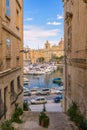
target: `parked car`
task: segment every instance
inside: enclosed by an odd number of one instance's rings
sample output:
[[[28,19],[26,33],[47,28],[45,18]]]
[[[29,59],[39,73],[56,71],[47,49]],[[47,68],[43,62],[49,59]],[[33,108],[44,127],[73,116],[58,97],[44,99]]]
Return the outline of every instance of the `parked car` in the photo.
[[[37,87],[35,87],[30,90],[31,92],[31,94],[36,94],[39,88]]]
[[[61,91],[63,91],[63,86],[60,86],[59,89]]]
[[[24,86],[23,89],[24,90],[30,90],[28,88]]]
[[[45,97],[38,97],[34,99],[31,99],[31,104],[40,104],[47,103],[47,101]]]
[[[49,88],[43,88],[42,90],[38,90],[36,94],[39,95],[47,95],[51,93],[49,92],[51,92]]]
[[[27,89],[23,91],[23,95],[26,96],[31,96],[31,92]]]
[[[57,89],[53,91],[55,92],[53,93],[58,94],[62,94],[62,91],[61,91]]]
[[[60,101],[63,97],[63,95],[61,94],[59,95],[58,96],[54,98],[54,102],[56,103],[60,102]]]

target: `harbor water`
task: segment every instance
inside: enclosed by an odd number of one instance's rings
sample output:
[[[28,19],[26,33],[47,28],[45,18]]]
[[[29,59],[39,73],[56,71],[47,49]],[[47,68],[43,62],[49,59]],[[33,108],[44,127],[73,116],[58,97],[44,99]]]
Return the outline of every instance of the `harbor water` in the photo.
[[[53,83],[52,79],[53,80],[55,78],[59,77],[63,79],[63,67],[61,66],[59,66],[57,70],[51,73],[43,74],[45,75],[24,75],[24,78],[27,78],[29,81],[27,85],[23,85],[26,87],[30,89],[35,88],[50,88],[57,87],[60,85]]]

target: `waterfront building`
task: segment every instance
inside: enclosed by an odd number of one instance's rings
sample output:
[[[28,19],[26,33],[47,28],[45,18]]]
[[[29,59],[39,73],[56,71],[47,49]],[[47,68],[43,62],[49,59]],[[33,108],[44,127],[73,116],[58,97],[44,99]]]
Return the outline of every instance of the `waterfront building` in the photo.
[[[22,10],[23,8],[23,4],[22,0],[0,0],[0,122],[5,119],[10,119],[15,109],[15,103],[18,103],[22,108],[22,94],[23,88],[22,90],[23,83],[23,79],[22,81],[23,75],[22,69],[23,67],[23,55],[21,50],[23,50],[23,14]]]
[[[28,64],[30,60],[31,63],[35,63],[39,61],[38,59],[43,58],[44,60],[44,62],[48,62],[51,61],[53,55],[59,57],[63,57],[64,53],[64,42],[62,38],[59,43],[57,44],[59,45],[55,45],[51,46],[48,40],[47,40],[45,44],[44,43],[45,47],[41,49],[38,48],[37,50],[33,49],[31,49],[28,47],[25,48],[26,51],[26,49],[30,51],[26,52],[28,53],[24,53],[24,64],[26,60],[26,63],[28,60]]]
[[[65,103],[64,105],[65,107],[66,112],[67,110],[72,103],[72,102],[76,102],[79,107],[80,112],[85,116],[87,117],[87,81],[86,83],[87,77],[87,17],[87,0],[63,0],[64,4],[64,13],[65,31],[64,45],[65,51],[65,55],[64,53],[65,61],[64,71],[65,73],[64,83],[65,91]]]

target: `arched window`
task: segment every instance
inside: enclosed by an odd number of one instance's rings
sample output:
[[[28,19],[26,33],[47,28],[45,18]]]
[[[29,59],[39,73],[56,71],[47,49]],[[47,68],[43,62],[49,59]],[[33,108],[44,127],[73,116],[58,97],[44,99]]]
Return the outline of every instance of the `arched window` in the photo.
[[[6,0],[6,16],[10,16],[10,0]]]

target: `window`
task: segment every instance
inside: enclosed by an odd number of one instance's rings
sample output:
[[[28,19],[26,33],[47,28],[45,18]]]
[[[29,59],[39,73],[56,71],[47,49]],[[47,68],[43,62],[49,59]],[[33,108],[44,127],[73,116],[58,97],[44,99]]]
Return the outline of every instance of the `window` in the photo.
[[[10,16],[10,2],[9,1],[11,0],[6,0],[6,16]]]
[[[10,46],[11,41],[9,37],[6,38],[6,43],[7,47],[11,47]]]
[[[6,69],[9,69],[10,68],[11,60],[11,43],[10,45],[11,41],[9,37],[10,36],[7,36],[6,41]]]
[[[10,85],[11,93],[12,94],[14,94],[14,81],[11,81]]]
[[[40,99],[36,99],[36,101],[40,101]]]
[[[6,38],[6,44],[7,50],[6,54],[7,52],[6,56],[10,56],[11,54],[11,41],[9,37]]]
[[[0,99],[1,97],[1,88],[0,90]]]
[[[18,91],[20,88],[20,76],[17,77],[17,81]]]
[[[16,26],[18,30],[19,28],[19,12],[20,11],[16,10]]]
[[[71,77],[72,76],[68,75],[68,96],[71,97]]]
[[[0,91],[0,109],[2,110],[3,109],[2,103],[2,99],[1,88]],[[1,108],[2,108],[2,109],[1,109]]]
[[[68,29],[68,49],[71,48],[71,44],[72,36],[72,30],[70,26]]]
[[[46,99],[42,98],[40,99],[43,101]]]

